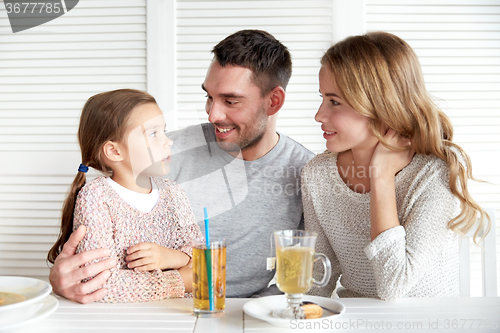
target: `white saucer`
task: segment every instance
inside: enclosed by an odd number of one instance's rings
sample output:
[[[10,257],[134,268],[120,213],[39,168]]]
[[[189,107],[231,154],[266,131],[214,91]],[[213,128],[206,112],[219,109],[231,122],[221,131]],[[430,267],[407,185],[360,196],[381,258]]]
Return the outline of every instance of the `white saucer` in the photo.
[[[39,303],[40,305],[39,309],[33,314],[28,317],[21,320],[15,316],[8,318],[3,318],[0,322],[0,332],[11,329],[26,325],[45,318],[51,314],[57,309],[59,302],[55,297],[49,295]]]
[[[244,304],[243,308],[245,313],[259,319],[266,321],[271,324],[277,326],[291,328],[292,323],[291,320],[283,319],[272,316],[271,312],[278,309],[285,308],[287,304],[286,297],[285,295],[278,295],[276,296],[272,296],[257,298]],[[326,310],[323,310],[323,317],[315,319],[295,320],[292,324],[297,324],[302,322],[306,323],[321,322],[326,319],[329,320],[334,320],[345,312],[345,306],[337,300],[316,296],[303,295],[303,301],[310,301],[335,311],[341,312],[337,315],[331,313]]]

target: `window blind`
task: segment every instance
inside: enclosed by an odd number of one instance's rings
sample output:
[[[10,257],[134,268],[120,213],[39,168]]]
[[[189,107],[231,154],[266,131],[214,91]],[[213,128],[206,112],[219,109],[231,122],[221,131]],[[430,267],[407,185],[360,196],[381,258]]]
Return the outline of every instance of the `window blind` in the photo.
[[[19,275],[47,279],[49,270],[45,259],[48,251],[56,239],[59,229],[62,203],[81,161],[76,135],[81,109],[88,97],[100,92],[121,88],[146,89],[146,0],[120,1],[80,1],[74,9],[62,16],[41,26],[13,34],[10,27],[4,5],[0,3],[0,246],[0,275]]]

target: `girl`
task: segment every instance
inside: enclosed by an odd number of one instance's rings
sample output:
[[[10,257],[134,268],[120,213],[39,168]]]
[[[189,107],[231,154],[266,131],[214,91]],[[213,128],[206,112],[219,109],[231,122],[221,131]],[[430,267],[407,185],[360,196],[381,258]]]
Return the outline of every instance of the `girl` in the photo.
[[[86,103],[81,114],[78,136],[83,161],[63,207],[61,230],[59,238],[48,254],[48,260],[53,263],[72,231],[84,224],[87,231],[85,237],[78,246],[77,252],[98,248],[107,248],[111,250],[110,258],[116,258],[117,264],[103,288],[108,290],[102,302],[135,302],[159,300],[164,298],[181,297],[192,289],[192,270],[189,264],[192,255],[191,240],[201,234],[184,192],[178,184],[161,177],[169,171],[171,140],[166,137],[164,117],[154,98],[145,92],[128,89],[122,89],[94,95]],[[88,166],[100,171],[109,177],[99,177],[85,185]]]
[[[385,300],[403,297],[428,297],[459,296],[459,241],[457,236],[466,234],[475,224],[478,212],[482,217],[478,228],[482,228],[486,214],[468,193],[467,180],[472,178],[470,160],[466,153],[452,141],[453,131],[450,120],[432,101],[425,89],[423,77],[417,57],[408,44],[394,35],[382,31],[348,38],[331,47],[322,58],[319,76],[320,90],[323,100],[315,118],[321,124],[328,151],[317,156],[306,165],[302,173],[302,190],[306,229],[319,233],[316,250],[325,253],[332,261],[332,278],[328,287],[310,291],[317,294],[330,297],[339,277],[343,287],[338,290],[339,297],[378,297]]]

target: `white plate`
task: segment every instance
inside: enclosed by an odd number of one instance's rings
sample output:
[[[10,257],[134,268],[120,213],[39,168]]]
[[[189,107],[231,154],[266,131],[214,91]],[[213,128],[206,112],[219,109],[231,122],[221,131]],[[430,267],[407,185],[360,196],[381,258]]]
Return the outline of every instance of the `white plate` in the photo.
[[[21,316],[28,317],[40,309],[40,301],[46,298],[51,293],[52,289],[51,285],[44,281],[37,279],[24,277],[6,276],[0,276],[0,291],[5,292],[21,294],[25,297],[24,301],[12,304],[0,306],[0,320],[14,316]]]
[[[277,326],[291,328],[291,320],[276,318],[270,313],[274,310],[282,309],[286,308],[287,303],[285,295],[278,295],[276,296],[272,296],[257,298],[246,303],[243,305],[244,312],[256,318],[266,321],[271,324]],[[331,320],[335,320],[335,318],[341,316],[345,311],[345,306],[340,302],[330,298],[315,296],[303,295],[303,301],[309,301],[341,313],[337,315],[332,314],[326,310],[323,310],[323,317],[315,319],[295,320],[295,324],[302,322],[306,323],[321,322],[326,319]]]
[[[18,321],[15,317],[9,318],[0,319],[0,331],[3,332],[10,329],[16,328],[20,326],[26,325],[45,318],[51,314],[57,309],[59,302],[54,296],[48,296],[44,299],[38,303],[40,306],[36,312],[28,317]]]

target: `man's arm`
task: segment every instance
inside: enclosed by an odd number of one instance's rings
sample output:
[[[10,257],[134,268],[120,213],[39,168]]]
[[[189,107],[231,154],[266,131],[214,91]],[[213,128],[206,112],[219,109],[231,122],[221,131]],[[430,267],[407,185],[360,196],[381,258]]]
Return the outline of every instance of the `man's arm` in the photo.
[[[107,289],[103,288],[94,290],[106,282],[110,275],[109,269],[116,266],[116,259],[106,259],[94,264],[82,267],[84,264],[100,258],[107,257],[111,254],[109,249],[96,249],[80,253],[75,255],[77,245],[82,240],[85,235],[86,230],[85,226],[80,226],[77,230],[73,232],[69,239],[65,244],[61,252],[56,259],[53,266],[50,271],[49,280],[52,286],[54,293],[74,301],[85,304],[93,302],[102,298],[106,295]],[[94,278],[84,283],[80,283],[83,279],[88,278],[94,276]]]

